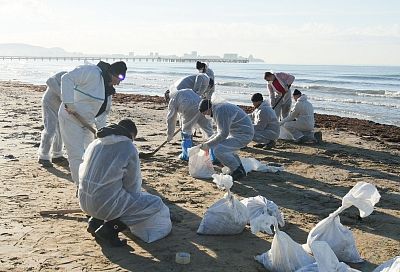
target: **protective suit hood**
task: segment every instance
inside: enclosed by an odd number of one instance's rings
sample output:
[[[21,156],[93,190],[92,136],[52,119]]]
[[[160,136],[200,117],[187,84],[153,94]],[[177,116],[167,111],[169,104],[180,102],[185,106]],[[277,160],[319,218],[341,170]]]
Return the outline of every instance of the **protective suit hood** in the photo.
[[[99,130],[98,129],[97,135],[96,133],[97,138],[103,138],[107,136],[114,135],[120,135],[125,136],[132,140],[132,136],[126,128],[117,124],[112,124],[112,125],[105,127],[104,127]]]

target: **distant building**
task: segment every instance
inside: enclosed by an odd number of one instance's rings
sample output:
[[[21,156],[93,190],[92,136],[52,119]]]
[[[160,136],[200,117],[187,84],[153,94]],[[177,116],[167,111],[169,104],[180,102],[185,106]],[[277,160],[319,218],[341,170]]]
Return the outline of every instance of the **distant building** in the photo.
[[[224,59],[238,59],[238,54],[230,53],[225,53],[223,56]]]
[[[129,57],[134,57],[135,55],[133,51],[131,52],[129,52]]]

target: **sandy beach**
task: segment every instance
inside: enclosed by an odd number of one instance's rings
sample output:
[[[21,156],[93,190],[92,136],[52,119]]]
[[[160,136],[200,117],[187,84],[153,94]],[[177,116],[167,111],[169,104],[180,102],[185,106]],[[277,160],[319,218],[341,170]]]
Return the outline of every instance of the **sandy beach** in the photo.
[[[128,246],[121,248],[101,247],[86,230],[86,216],[82,212],[57,216],[40,216],[39,211],[47,210],[79,208],[67,165],[46,169],[39,166],[36,154],[42,129],[41,98],[45,87],[13,82],[0,82],[0,90],[3,95],[0,104],[0,177],[0,271],[267,271],[253,257],[270,249],[273,236],[262,234],[253,235],[248,225],[242,234],[233,236],[199,236],[196,231],[206,209],[225,195],[209,180],[195,179],[189,176],[187,164],[176,158],[180,152],[179,136],[159,151],[152,159],[141,161],[144,189],[161,197],[169,207],[173,218],[173,228],[171,234],[162,240],[148,244],[128,234]],[[362,271],[371,271],[378,265],[400,254],[400,127],[382,125],[367,121],[323,115],[316,115],[317,126],[323,133],[323,143],[316,145],[302,145],[279,141],[275,149],[269,151],[256,149],[250,146],[240,152],[240,156],[284,165],[286,171],[277,173],[252,172],[247,177],[233,185],[232,190],[237,199],[260,195],[275,202],[284,214],[286,225],[282,230],[291,236],[297,243],[305,243],[309,232],[317,223],[339,207],[343,196],[359,181],[375,184],[382,198],[370,216],[361,220],[355,207],[349,208],[340,215],[342,224],[351,228],[364,263],[352,266]],[[110,121],[115,122],[123,118],[132,118],[138,126],[139,134],[136,143],[139,151],[152,151],[165,140],[165,123],[166,107],[160,97],[117,94],[114,100]],[[191,263],[187,265],[175,264],[175,254],[180,251],[189,252],[191,256]]]

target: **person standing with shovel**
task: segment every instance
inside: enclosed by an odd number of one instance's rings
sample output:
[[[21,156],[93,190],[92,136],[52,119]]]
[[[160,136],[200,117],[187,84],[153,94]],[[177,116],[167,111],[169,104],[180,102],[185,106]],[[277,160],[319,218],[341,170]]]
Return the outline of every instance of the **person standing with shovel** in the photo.
[[[111,101],[110,97],[115,91],[114,86],[118,85],[125,77],[127,68],[124,62],[121,61],[110,64],[101,61],[98,65],[81,65],[61,77],[61,97],[62,103],[60,107],[58,115],[61,135],[68,155],[68,160],[72,178],[75,184],[78,185],[79,179],[79,166],[82,162],[82,157],[86,148],[94,138],[93,133],[87,129],[87,127],[82,124],[82,120],[91,126],[95,123],[97,118],[101,118],[107,111],[110,106]]]
[[[268,83],[268,88],[270,96],[271,103],[271,107],[275,110],[278,120],[281,120],[288,116],[291,108],[291,92],[290,88],[295,79],[293,75],[281,72],[276,74],[269,72],[265,72],[264,78]]]

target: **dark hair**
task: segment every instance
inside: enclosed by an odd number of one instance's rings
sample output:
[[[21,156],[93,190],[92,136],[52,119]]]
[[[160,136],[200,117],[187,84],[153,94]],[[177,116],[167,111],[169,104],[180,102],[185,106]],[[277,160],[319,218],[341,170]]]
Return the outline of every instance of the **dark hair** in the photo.
[[[200,61],[197,61],[196,64],[196,68],[197,70],[204,69],[206,68],[206,64]]]
[[[124,79],[126,75],[127,67],[124,61],[119,61],[112,64],[111,63],[110,70],[109,70],[111,74],[118,77],[120,75],[122,75],[123,78],[121,79]]]
[[[273,73],[269,72],[265,72],[264,78],[268,77],[273,75]]]
[[[205,112],[206,111],[212,107],[212,104],[210,100],[208,99],[202,99],[199,104],[198,108],[201,113]]]
[[[138,131],[137,132],[137,128],[134,122],[130,119],[124,119],[120,121],[119,121],[118,125],[122,127],[127,130],[130,134],[132,134],[136,136]]]
[[[256,93],[252,95],[251,100],[253,102],[258,102],[263,101],[263,97],[261,93]]]
[[[297,89],[295,89],[293,93],[293,95],[300,95],[301,97],[302,93]]]

